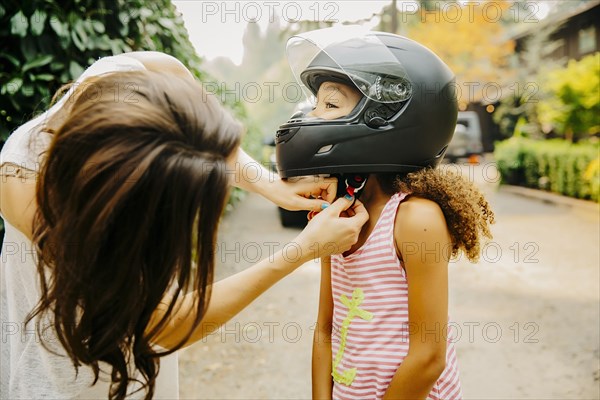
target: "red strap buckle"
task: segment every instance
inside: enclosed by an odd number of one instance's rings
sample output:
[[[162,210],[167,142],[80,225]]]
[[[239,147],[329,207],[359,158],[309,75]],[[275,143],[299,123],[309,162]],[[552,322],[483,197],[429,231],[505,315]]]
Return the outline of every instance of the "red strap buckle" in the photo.
[[[347,192],[350,196],[354,196],[356,191],[362,190],[366,183],[366,179],[364,179],[360,176],[355,176],[354,179],[357,182],[361,182],[360,186],[356,187],[353,186],[348,183],[348,179],[345,180],[346,188]]]

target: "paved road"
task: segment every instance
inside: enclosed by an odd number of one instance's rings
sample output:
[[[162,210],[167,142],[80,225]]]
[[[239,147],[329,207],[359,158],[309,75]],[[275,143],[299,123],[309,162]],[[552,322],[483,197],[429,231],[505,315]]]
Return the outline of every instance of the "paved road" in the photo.
[[[599,214],[597,210],[547,203],[498,190],[494,166],[463,166],[457,170],[479,184],[486,193],[496,213],[493,242],[485,246],[481,262],[475,266],[461,259],[451,264],[450,314],[460,334],[457,345],[464,397],[471,399],[600,399],[600,291]],[[180,360],[180,397],[187,399],[310,399],[310,358],[313,322],[316,316],[319,278],[319,264],[311,262],[277,285],[219,332],[183,351]],[[257,196],[250,197],[225,219],[220,233],[217,277],[222,278],[243,269],[293,240],[298,231],[279,226],[276,208]]]

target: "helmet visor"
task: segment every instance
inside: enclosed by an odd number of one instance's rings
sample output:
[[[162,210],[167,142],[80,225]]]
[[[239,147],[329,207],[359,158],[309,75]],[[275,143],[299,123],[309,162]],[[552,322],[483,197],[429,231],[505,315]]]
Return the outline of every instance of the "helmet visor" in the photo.
[[[288,61],[295,78],[310,100],[318,89],[316,82],[326,81],[328,75],[339,79],[340,75],[345,76],[360,90],[365,97],[381,103],[394,103],[408,100],[412,93],[412,85],[403,66],[390,50],[374,33],[360,26],[339,26],[307,32],[293,36],[288,41],[286,50]]]

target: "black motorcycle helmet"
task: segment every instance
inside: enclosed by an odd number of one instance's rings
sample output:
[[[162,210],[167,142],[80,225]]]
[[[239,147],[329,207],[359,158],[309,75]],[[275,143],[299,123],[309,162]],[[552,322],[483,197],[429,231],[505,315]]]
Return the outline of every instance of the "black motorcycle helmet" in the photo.
[[[342,175],[396,172],[400,173],[437,166],[442,159],[454,132],[457,116],[457,106],[454,75],[445,63],[430,50],[414,41],[394,34],[365,31],[359,27],[334,27],[311,32],[291,38],[288,42],[288,60],[299,83],[315,96],[321,83],[325,81],[336,81],[352,85],[363,93],[363,97],[349,115],[333,120],[308,117],[300,111],[278,129],[276,136],[276,154],[279,173],[282,178],[317,174]]]

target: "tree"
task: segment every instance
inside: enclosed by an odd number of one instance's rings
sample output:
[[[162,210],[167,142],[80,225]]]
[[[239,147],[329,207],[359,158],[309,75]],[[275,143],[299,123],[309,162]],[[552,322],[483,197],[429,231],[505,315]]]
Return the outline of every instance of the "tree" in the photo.
[[[466,3],[448,2],[444,7],[437,7],[432,10],[421,8],[419,16],[421,23],[411,24],[408,28],[408,37],[424,45],[432,50],[449,65],[456,75],[457,79],[459,100],[465,105],[470,102],[499,99],[499,88],[511,77],[508,62],[514,49],[514,42],[509,40],[505,26],[499,22],[502,15],[507,13],[511,5],[508,1],[493,2],[494,9],[485,2]]]
[[[54,92],[63,85],[78,78],[85,67],[101,57],[136,50],[150,50],[161,51],[172,55],[185,63],[200,80],[207,77],[200,70],[201,59],[197,56],[188,36],[181,17],[169,0],[148,1],[144,0],[69,0],[63,1],[39,0],[11,1],[0,4],[0,92],[0,141],[12,131],[35,113],[47,107]]]
[[[283,31],[277,18],[269,24],[265,32],[260,31],[256,23],[249,22],[244,35],[244,53],[241,64],[237,66],[228,59],[219,58],[207,63],[209,70],[216,78],[220,79],[227,88],[224,93],[235,93],[248,111],[248,117],[261,133],[262,139],[273,138],[278,126],[287,120],[291,115],[297,102],[304,99],[299,91],[285,56],[285,51],[287,38],[295,33],[295,29],[303,27],[303,22],[298,22],[295,27],[288,27]]]
[[[570,141],[575,142],[592,134],[600,134],[600,52],[583,58],[579,61],[570,60],[566,68],[561,67],[552,70],[542,75],[542,85],[547,93],[546,99],[537,103],[537,110],[542,125],[547,125]]]

